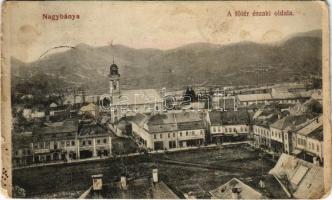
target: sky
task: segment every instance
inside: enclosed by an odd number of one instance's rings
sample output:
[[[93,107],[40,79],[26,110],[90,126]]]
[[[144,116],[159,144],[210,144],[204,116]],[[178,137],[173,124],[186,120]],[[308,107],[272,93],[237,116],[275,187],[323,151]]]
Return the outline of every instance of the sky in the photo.
[[[103,46],[112,44],[120,44],[135,48],[150,48],[169,49],[178,47],[186,44],[200,42],[208,42],[218,44],[228,44],[246,40],[260,43],[275,42],[286,38],[298,32],[304,32],[316,29],[321,29],[322,23],[322,2],[231,2],[107,2],[96,2],[92,1],[84,2],[7,2],[4,20],[7,24],[4,39],[9,41],[9,54],[25,62],[30,62],[39,58],[44,52],[53,47],[63,45],[74,46],[80,43],[85,43],[92,46]],[[59,14],[71,14],[80,15],[80,19],[74,20],[46,20],[42,18],[43,14],[54,15]],[[248,11],[250,16],[253,11],[271,11],[271,16],[260,17],[248,16],[234,16],[234,11]],[[274,11],[289,10],[293,12],[295,16],[274,16]],[[229,11],[233,16],[228,16]]]

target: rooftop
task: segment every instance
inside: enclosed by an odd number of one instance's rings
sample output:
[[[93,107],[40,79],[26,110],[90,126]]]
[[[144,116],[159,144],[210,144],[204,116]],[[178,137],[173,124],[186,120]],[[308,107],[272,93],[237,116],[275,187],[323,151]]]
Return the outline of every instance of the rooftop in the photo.
[[[238,179],[236,178],[232,178],[232,179],[223,185],[215,189],[210,191],[211,196],[212,195],[211,199],[232,199],[236,198],[241,199],[260,199],[263,197],[262,194],[255,190]]]
[[[100,193],[92,191],[85,197],[89,199],[93,198],[114,199],[180,199],[164,182],[160,181],[156,183],[152,183],[152,181],[148,178],[141,178],[131,181],[127,181],[127,189],[121,189],[120,182],[113,183],[104,185],[102,190]]]
[[[50,123],[45,123],[43,127],[37,127],[33,129],[33,131],[32,135],[34,140],[40,140],[42,137],[44,140],[61,139],[74,139],[78,129],[78,121],[76,120],[66,120],[66,121]]]
[[[204,115],[203,113],[193,112],[181,112],[177,113],[168,113],[158,114],[150,116],[147,122],[149,132],[151,133],[166,132],[170,132],[180,130],[188,130],[203,129],[204,127],[204,121],[203,119]]]
[[[323,168],[315,165],[309,162],[302,160],[290,155],[282,154],[274,168],[271,169],[269,173],[275,176],[281,180],[288,182],[290,188],[295,198],[304,199],[317,199],[322,197],[324,193],[324,177]]]
[[[94,122],[87,124],[83,124],[79,126],[78,135],[78,137],[88,137],[100,135],[109,135],[109,133],[108,129],[104,126],[98,123],[95,123]]]
[[[251,120],[250,114],[247,111],[243,110],[240,110],[236,111],[229,111],[225,112],[219,111],[213,111],[209,112],[209,116],[211,124],[212,125],[225,125],[244,124],[249,124]]]
[[[313,119],[310,123],[299,130],[298,131],[297,133],[304,136],[307,136],[312,133],[316,130],[320,128],[322,128],[323,124],[323,119],[322,114],[320,117]]]
[[[284,130],[288,128],[293,129],[294,129],[300,125],[314,118],[314,115],[307,113],[306,114],[300,115],[289,115],[277,121],[270,126],[273,128],[275,128],[280,130]]]

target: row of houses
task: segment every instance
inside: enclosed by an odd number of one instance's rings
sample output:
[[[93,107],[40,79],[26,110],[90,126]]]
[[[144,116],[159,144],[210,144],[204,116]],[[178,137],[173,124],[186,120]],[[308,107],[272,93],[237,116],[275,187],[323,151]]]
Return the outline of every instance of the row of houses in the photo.
[[[295,112],[291,110],[290,114],[279,113],[272,109],[268,109],[256,112],[253,118],[253,132],[254,145],[257,147],[263,148],[281,155],[282,153],[291,154],[311,162],[323,162],[323,119],[322,114],[307,111],[303,112]]]
[[[323,138],[322,119],[321,115],[313,110],[295,107],[288,111],[282,111],[273,107],[268,107],[254,111],[249,111],[245,109],[240,109],[236,111],[231,111],[223,112],[218,110],[197,112],[184,111],[165,113],[161,113],[150,115],[139,114],[131,118],[126,118],[131,124],[133,133],[137,139],[138,143],[147,148],[153,150],[180,148],[192,146],[199,146],[206,143],[219,143],[251,139],[257,148],[264,148],[277,155],[281,155],[282,153],[298,155],[307,160],[323,162]],[[312,108],[314,104],[320,104],[314,100],[310,100],[302,104]]]
[[[111,153],[112,145],[112,138],[113,134],[103,125],[95,122],[89,121],[67,120],[66,121],[51,123],[46,123],[41,127],[35,127],[32,132],[13,134],[13,165],[16,166],[53,161],[62,160],[69,161],[75,159],[85,158],[99,156],[106,156]]]

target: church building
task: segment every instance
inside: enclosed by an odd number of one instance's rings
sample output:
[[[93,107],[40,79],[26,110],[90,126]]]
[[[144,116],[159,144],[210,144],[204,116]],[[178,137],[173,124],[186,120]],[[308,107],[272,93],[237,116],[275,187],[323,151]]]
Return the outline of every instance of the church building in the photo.
[[[111,119],[113,123],[117,122],[121,117],[125,116],[129,116],[136,115],[136,113],[152,113],[161,112],[163,109],[163,98],[159,90],[153,89],[126,90],[120,90],[120,76],[119,72],[118,67],[114,62],[110,67],[109,81],[110,83]]]

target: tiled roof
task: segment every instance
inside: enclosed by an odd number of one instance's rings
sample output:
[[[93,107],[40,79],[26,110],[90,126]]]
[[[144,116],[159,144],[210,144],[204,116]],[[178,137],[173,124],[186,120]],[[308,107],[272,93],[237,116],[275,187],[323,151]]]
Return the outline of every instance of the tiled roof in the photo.
[[[38,127],[33,129],[33,131],[32,135],[33,141],[41,141],[41,140],[45,141],[54,140],[75,139],[77,132],[78,124],[77,120],[67,120],[67,121],[52,123],[48,123],[43,127]]]
[[[297,132],[298,134],[306,136],[310,134],[316,130],[317,129],[318,129],[323,126],[323,117],[321,116],[317,118],[316,118],[310,122],[310,123],[299,130]]]
[[[178,123],[178,130],[191,130],[204,129],[204,122],[202,121],[196,121],[192,122],[186,122]]]
[[[97,123],[91,123],[89,124],[83,124],[83,125],[79,127],[78,136],[79,137],[88,137],[98,135],[109,135],[107,128]]]
[[[284,130],[287,128],[294,129],[298,126],[306,122],[314,117],[313,115],[309,114],[305,114],[301,115],[290,115],[283,118],[277,121],[270,126],[273,128],[275,128],[280,130]]]
[[[316,129],[306,136],[308,136],[308,137],[316,140],[323,141],[323,135],[324,137],[323,130],[323,126],[320,126],[320,127]]]
[[[52,123],[45,123],[45,126],[43,127],[34,128],[33,133],[33,135],[38,134],[45,134],[60,133],[77,132],[78,123],[77,120],[69,120],[65,121]]]
[[[151,133],[166,132],[170,132],[180,130],[189,130],[200,129],[204,128],[204,115],[203,113],[193,112],[180,112],[176,113],[157,114],[150,116],[150,117],[147,122],[149,132]]]
[[[219,111],[213,111],[209,112],[209,114],[211,125],[228,125],[245,124],[249,124],[250,122],[250,116],[248,112],[244,110],[239,110],[237,111],[229,111],[225,112]]]

